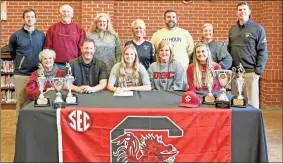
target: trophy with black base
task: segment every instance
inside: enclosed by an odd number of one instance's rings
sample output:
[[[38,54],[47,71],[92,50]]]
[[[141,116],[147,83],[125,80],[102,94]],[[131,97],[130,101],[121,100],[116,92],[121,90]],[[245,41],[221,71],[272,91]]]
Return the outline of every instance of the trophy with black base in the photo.
[[[238,73],[238,77],[239,76],[235,81],[238,93],[238,96],[234,96],[232,99],[232,106],[237,107],[246,107],[247,103],[247,97],[243,95],[243,90],[245,82],[245,78],[244,80],[243,76],[245,72],[245,71],[241,63],[240,62],[239,66],[236,67],[238,68],[233,67],[232,70],[237,73]]]
[[[230,108],[231,105],[230,100],[227,96],[225,87],[226,88],[228,84],[230,84],[235,75],[235,73],[233,71],[229,70],[215,70],[216,77],[219,82],[219,83],[221,87],[220,91],[220,95],[217,98],[215,102],[216,109],[217,108]]]
[[[65,103],[63,99],[62,98],[61,90],[62,90],[65,84],[66,80],[65,78],[59,77],[54,77],[56,78],[52,78],[51,83],[52,81],[52,84],[56,91],[57,91],[55,100],[53,102],[53,107],[54,109],[61,108],[65,107]]]
[[[65,99],[66,101],[66,105],[77,105],[78,103],[78,98],[76,94],[72,94],[71,89],[72,91],[72,86],[75,79],[74,80],[74,76],[72,76],[72,74],[71,67],[69,63],[66,63],[65,69],[67,72],[65,76],[66,81],[66,85],[68,89],[68,93]]]
[[[43,90],[44,90],[47,79],[46,78],[44,75],[44,69],[41,63],[40,62],[39,67],[37,72],[38,74],[37,83],[39,88],[40,94],[39,96],[35,97],[34,104],[35,107],[43,107],[50,106],[50,102],[49,98],[44,97]]]
[[[216,96],[212,94],[212,88],[214,83],[215,77],[214,69],[212,68],[210,68],[207,73],[206,76],[206,84],[208,88],[209,93],[203,96],[203,102],[201,103],[206,104],[215,104]]]

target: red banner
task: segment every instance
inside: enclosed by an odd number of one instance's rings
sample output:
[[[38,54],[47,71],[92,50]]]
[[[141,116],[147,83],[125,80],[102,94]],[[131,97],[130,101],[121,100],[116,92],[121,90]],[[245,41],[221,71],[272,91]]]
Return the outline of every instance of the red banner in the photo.
[[[71,108],[57,109],[57,116],[58,137],[59,153],[59,162],[171,162],[231,162],[231,122],[232,114],[230,109],[200,108],[181,108],[173,109],[167,108],[159,109],[141,108],[137,109],[129,108],[92,108],[70,107]]]

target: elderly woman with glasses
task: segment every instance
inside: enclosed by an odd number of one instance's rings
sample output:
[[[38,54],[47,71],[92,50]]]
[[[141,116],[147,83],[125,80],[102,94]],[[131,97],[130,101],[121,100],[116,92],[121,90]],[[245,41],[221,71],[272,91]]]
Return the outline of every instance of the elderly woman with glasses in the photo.
[[[46,92],[50,90],[54,90],[51,83],[51,79],[55,77],[63,77],[64,75],[64,71],[60,69],[58,69],[58,67],[54,62],[56,55],[55,51],[49,49],[45,49],[40,52],[39,57],[40,62],[42,65],[44,70],[43,72],[39,72],[43,70],[38,69],[31,74],[30,78],[26,86],[26,94],[29,100],[34,100],[35,97],[40,95],[40,92],[39,87],[37,81],[38,76],[43,73],[47,80],[44,90]]]

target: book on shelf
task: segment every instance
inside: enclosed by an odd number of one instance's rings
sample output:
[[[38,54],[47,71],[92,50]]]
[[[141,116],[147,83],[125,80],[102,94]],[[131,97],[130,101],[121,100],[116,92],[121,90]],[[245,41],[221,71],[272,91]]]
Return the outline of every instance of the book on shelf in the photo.
[[[17,92],[8,90],[6,91],[2,90],[1,93],[1,102],[4,103],[16,103],[16,93]]]
[[[7,89],[11,88],[9,89],[14,89],[14,76],[12,75],[2,75],[1,78],[1,88],[9,88]]]
[[[13,60],[3,60],[1,69],[1,73],[13,73],[14,69],[14,67]]]

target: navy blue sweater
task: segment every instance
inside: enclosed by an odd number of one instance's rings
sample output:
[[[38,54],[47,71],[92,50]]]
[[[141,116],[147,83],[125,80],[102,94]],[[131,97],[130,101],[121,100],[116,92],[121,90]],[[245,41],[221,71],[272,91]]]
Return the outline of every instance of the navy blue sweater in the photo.
[[[27,33],[29,32],[23,28],[21,28],[21,29],[12,34],[9,41],[9,48],[12,59],[13,58],[15,67],[14,74],[20,75],[24,75],[29,76],[34,71],[38,68],[39,59],[38,56],[41,51],[42,51],[45,39],[45,37],[44,33],[40,31],[35,29],[31,34]]]

